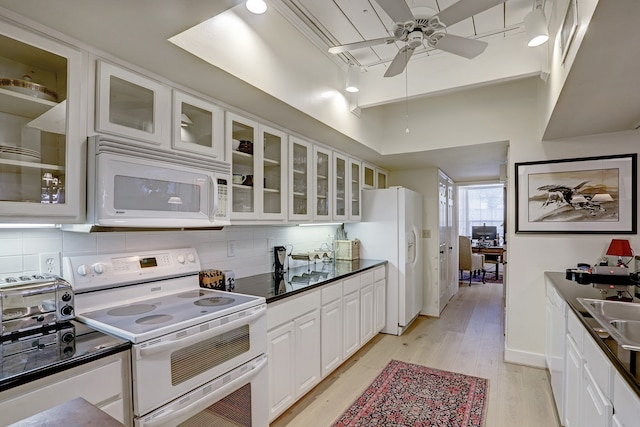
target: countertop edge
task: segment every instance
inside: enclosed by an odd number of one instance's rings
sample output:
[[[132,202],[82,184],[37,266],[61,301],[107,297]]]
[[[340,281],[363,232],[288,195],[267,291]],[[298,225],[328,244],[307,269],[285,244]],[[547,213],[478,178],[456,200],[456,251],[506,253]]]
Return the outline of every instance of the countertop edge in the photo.
[[[628,372],[620,360],[605,343],[603,339],[599,336],[587,322],[584,317],[586,311],[575,298],[570,297],[564,292],[562,284],[557,282],[561,275],[562,280],[569,282],[565,277],[565,273],[557,272],[545,272],[544,274],[575,315],[589,334],[611,362],[617,371],[633,391],[640,397],[640,385],[636,379]],[[590,286],[588,285],[580,285],[575,282],[575,286]]]
[[[363,272],[372,269],[376,268],[382,265],[385,265],[389,262],[386,260],[381,260],[377,261],[374,261],[374,264],[369,265],[366,267],[357,269],[345,274],[318,282],[303,288],[288,292],[284,294],[278,295],[273,296],[266,299],[267,304],[285,299],[289,297],[303,293],[329,284]]]

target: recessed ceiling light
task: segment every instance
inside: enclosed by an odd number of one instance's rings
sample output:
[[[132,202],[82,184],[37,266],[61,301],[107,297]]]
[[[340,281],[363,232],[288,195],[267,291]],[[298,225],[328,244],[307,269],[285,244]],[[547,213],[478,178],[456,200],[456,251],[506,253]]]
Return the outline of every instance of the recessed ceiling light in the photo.
[[[246,2],[246,6],[249,11],[255,14],[260,14],[264,13],[267,9],[267,5],[265,1],[263,0],[247,0]]]

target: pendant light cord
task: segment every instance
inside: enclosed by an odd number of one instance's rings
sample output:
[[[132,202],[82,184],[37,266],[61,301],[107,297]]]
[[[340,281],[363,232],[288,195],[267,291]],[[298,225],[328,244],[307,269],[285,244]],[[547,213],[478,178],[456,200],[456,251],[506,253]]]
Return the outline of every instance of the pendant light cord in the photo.
[[[409,134],[409,115],[408,94],[408,63],[405,67],[405,105],[406,109],[405,113],[406,125],[405,133]]]

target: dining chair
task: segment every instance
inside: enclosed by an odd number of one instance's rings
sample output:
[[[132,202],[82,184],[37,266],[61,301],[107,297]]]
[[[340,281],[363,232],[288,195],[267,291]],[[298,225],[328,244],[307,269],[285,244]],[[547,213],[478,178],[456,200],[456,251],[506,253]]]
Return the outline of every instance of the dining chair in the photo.
[[[471,239],[466,236],[459,236],[459,262],[460,278],[462,278],[463,271],[469,271],[469,284],[471,284],[472,277],[474,277],[478,274],[482,273],[482,283],[485,283],[485,275],[486,271],[484,267],[484,254],[473,253],[472,248]]]

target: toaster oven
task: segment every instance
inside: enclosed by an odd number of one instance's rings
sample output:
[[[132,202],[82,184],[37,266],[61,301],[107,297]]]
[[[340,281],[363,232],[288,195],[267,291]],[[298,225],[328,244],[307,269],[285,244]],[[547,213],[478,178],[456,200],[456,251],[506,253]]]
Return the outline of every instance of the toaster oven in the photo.
[[[0,318],[2,329],[0,333],[2,337],[25,331],[46,327],[75,318],[74,305],[74,295],[71,285],[63,279],[53,275],[37,275],[35,276],[9,277],[0,281]]]

